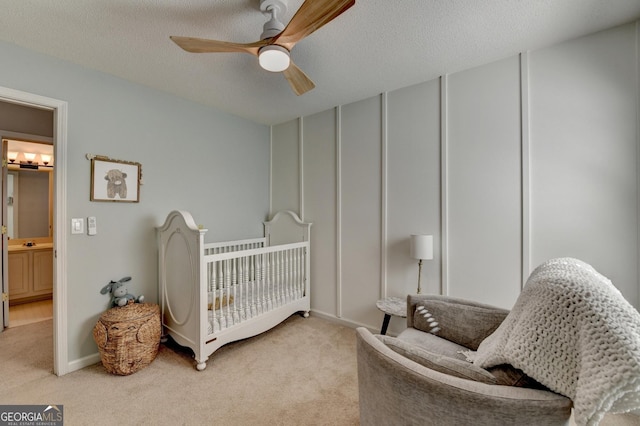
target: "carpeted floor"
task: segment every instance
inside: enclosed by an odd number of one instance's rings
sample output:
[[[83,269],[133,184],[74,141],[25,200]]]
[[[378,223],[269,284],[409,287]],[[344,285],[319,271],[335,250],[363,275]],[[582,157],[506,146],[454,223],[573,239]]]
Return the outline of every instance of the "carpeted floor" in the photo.
[[[294,315],[272,330],[252,338],[227,345],[215,352],[202,373],[196,370],[190,352],[173,344],[161,345],[157,358],[147,367],[130,376],[117,376],[107,373],[100,363],[60,377],[52,374],[52,320],[8,329],[0,335],[0,404],[33,404],[64,405],[64,425],[199,425],[212,424],[229,426],[242,425],[325,425],[359,425],[357,374],[354,330],[313,316],[307,319]],[[600,426],[628,426],[640,424],[636,415],[606,416]]]
[[[0,388],[0,404],[63,404],[65,425],[199,425],[206,424],[239,425],[355,425],[359,423],[354,330],[312,316],[306,319],[295,315],[273,329],[253,338],[227,345],[213,355],[204,371],[195,370],[190,352],[174,345],[167,347],[161,344],[158,356],[152,364],[130,376],[115,376],[107,373],[100,363],[58,378],[52,374],[52,321],[11,328],[0,334],[0,374],[3,384]]]

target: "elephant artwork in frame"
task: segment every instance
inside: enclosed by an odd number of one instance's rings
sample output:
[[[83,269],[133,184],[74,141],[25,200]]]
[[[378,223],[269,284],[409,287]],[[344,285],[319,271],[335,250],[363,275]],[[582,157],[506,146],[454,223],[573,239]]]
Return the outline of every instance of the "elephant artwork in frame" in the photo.
[[[91,182],[90,201],[117,202],[139,202],[140,194],[141,164],[136,162],[109,159],[109,158],[98,156],[91,157]]]

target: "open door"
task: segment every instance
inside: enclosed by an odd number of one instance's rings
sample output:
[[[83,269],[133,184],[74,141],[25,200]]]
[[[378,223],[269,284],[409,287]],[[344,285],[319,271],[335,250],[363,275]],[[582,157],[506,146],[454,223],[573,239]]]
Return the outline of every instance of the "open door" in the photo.
[[[1,228],[1,243],[0,247],[2,254],[2,302],[0,310],[2,321],[0,328],[0,333],[9,326],[9,294],[8,271],[8,250],[6,249],[8,244],[7,223],[7,202],[2,202],[1,216],[0,220]],[[8,195],[7,192],[7,152],[8,150],[6,141],[2,140],[2,173],[0,173],[0,184],[3,200],[7,200]]]

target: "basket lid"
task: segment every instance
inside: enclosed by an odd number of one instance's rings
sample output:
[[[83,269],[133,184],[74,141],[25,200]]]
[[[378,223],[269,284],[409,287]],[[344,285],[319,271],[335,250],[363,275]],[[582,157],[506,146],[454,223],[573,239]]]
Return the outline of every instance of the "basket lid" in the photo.
[[[146,317],[159,314],[159,307],[157,304],[139,303],[131,303],[121,307],[114,307],[103,313],[99,320],[109,322],[117,322],[137,320]]]

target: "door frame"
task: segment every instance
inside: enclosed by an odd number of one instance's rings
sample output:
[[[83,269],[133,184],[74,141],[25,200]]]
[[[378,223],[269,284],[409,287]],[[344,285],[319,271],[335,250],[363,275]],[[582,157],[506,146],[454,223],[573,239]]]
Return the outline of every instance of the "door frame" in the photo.
[[[61,376],[69,372],[68,354],[67,295],[67,260],[66,262],[68,228],[66,223],[67,189],[67,156],[67,120],[68,102],[0,86],[0,101],[43,109],[52,110],[54,118],[54,155],[56,166],[54,174],[54,224],[53,241],[54,245],[53,326],[53,371],[55,375]]]

